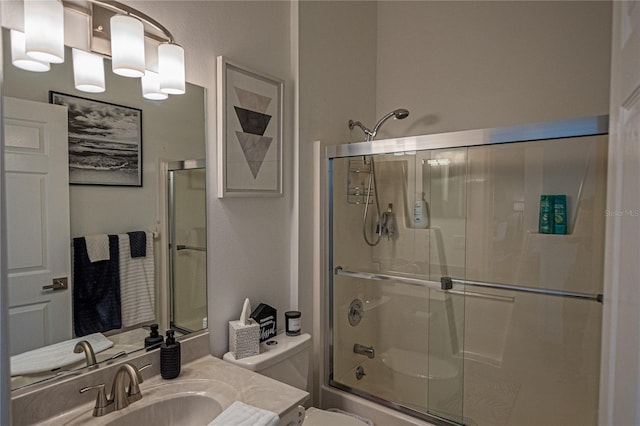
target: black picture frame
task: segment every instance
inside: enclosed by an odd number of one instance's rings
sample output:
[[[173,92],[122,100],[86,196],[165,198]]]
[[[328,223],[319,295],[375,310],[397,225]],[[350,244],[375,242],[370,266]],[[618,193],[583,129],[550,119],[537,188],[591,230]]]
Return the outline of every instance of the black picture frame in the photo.
[[[69,183],[73,185],[120,186],[142,187],[142,110],[135,108],[57,92],[49,91],[49,103],[68,107]]]

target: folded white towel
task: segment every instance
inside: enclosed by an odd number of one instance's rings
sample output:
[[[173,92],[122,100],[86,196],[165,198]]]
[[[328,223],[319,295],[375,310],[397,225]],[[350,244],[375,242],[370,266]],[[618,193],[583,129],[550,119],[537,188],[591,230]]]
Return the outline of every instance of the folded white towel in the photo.
[[[275,413],[245,404],[240,401],[236,401],[232,404],[213,420],[208,426],[275,426],[279,421],[279,416]]]
[[[131,258],[129,234],[119,234],[119,249],[121,301],[121,310],[122,326],[127,327],[155,320],[155,269],[153,245],[153,235],[147,231],[146,246],[146,257]]]
[[[95,333],[81,337],[76,338],[15,355],[10,357],[10,370],[12,376],[38,373],[48,371],[81,361],[86,358],[84,353],[74,354],[74,349],[77,342],[84,340],[88,341],[96,354],[113,346],[113,342],[100,333]]]
[[[107,234],[99,234],[95,235],[85,236],[87,252],[89,259],[92,263],[96,262],[110,259],[109,243],[109,239]]]

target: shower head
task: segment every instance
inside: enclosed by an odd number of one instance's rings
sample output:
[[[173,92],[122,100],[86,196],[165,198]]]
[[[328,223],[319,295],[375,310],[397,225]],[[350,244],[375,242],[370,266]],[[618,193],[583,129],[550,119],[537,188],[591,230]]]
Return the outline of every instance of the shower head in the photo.
[[[404,119],[409,116],[409,110],[402,108],[401,109],[397,109],[387,114],[378,121],[372,130],[370,130],[364,126],[361,122],[357,121],[349,120],[348,125],[351,130],[356,126],[361,128],[367,137],[367,141],[372,141],[376,136],[378,131],[382,124],[392,117],[395,119]]]
[[[409,116],[409,111],[406,109],[396,109],[383,117],[377,122],[372,131],[373,137],[375,137],[378,131],[382,124],[392,117],[395,119],[403,119]]]
[[[402,109],[396,109],[393,113],[396,119],[403,119],[409,116],[410,112],[406,109],[400,108]]]

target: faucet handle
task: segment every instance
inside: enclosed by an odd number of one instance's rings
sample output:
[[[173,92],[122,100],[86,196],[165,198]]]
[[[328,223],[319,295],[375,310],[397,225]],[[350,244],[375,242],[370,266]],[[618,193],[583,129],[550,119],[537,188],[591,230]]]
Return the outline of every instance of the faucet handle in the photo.
[[[111,364],[112,362],[118,358],[123,357],[124,357],[128,354],[127,353],[126,351],[121,351],[106,359],[107,365]]]
[[[87,387],[80,389],[79,393],[84,393],[90,390],[99,389],[98,393],[96,397],[96,403],[93,412],[93,416],[98,417],[108,413],[112,411],[113,407],[113,401],[111,401],[107,398],[104,384],[95,385]]]
[[[146,369],[151,367],[154,364],[150,363],[148,364],[147,364],[139,368],[138,371],[140,372]],[[142,383],[142,379],[140,379],[141,384]]]

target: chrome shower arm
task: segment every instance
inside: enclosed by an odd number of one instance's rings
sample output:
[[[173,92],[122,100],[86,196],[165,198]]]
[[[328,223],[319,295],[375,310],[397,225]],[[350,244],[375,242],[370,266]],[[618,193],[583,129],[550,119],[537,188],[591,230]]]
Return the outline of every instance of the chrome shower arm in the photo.
[[[357,121],[349,120],[348,125],[350,130],[353,130],[354,127],[360,127],[363,131],[367,137],[367,141],[368,141],[372,140],[375,136],[375,132],[372,132],[359,121]]]

